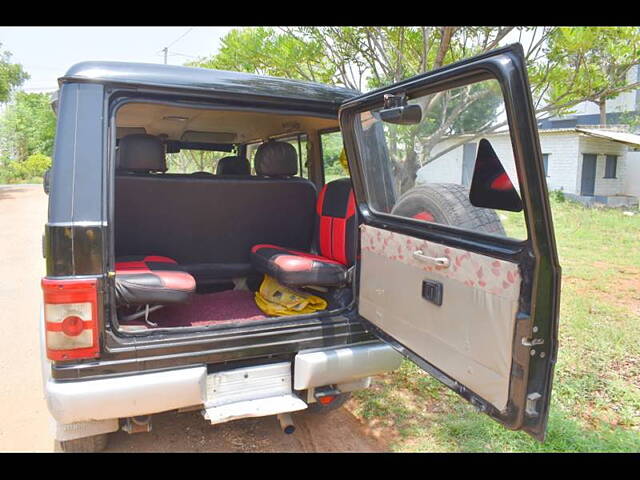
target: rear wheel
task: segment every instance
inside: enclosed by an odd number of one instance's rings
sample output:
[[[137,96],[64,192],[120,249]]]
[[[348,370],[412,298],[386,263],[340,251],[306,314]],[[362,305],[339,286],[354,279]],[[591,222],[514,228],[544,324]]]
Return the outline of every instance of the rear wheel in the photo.
[[[102,434],[70,440],[60,442],[61,449],[67,453],[89,453],[102,451],[106,448],[108,441],[108,434]]]
[[[476,207],[470,204],[468,190],[460,184],[433,183],[414,187],[400,196],[391,213],[395,215],[423,220],[496,235],[505,236],[505,231],[499,218],[494,210]]]

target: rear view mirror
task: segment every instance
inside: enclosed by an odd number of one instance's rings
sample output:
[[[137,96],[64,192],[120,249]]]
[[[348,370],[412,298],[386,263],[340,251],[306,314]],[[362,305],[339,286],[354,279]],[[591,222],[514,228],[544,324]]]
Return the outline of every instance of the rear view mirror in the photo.
[[[382,109],[378,112],[381,120],[387,123],[390,123],[404,125],[409,125],[420,124],[422,117],[422,110],[420,106],[415,104]]]
[[[522,201],[489,141],[481,138],[478,148],[469,196],[472,206],[517,212],[522,211],[523,207]]]

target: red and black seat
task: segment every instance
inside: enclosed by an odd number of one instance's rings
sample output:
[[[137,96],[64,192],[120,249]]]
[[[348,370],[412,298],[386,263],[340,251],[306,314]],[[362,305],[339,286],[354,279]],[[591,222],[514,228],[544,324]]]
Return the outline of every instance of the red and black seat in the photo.
[[[251,259],[253,267],[260,272],[271,276],[283,284],[295,286],[311,285],[324,286],[336,286],[346,284],[348,269],[353,265],[355,258],[356,206],[350,179],[344,178],[326,184],[320,192],[316,207],[316,235],[315,242],[318,253],[316,254],[269,244],[255,245],[251,250]]]
[[[187,303],[195,291],[195,279],[190,274],[183,271],[176,261],[168,257],[151,255],[149,256],[130,256],[118,258],[115,266],[116,274],[115,281],[116,301],[117,305],[141,305]]]

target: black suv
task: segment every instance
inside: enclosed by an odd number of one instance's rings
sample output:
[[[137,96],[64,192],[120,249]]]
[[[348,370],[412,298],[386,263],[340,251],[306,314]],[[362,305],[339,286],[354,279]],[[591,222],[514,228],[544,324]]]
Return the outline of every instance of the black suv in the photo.
[[[42,344],[45,392],[56,427],[56,438],[68,452],[102,449],[108,433],[123,428],[129,432],[148,431],[152,413],[198,408],[212,424],[250,416],[278,415],[286,433],[294,430],[287,412],[307,409],[322,412],[340,405],[351,391],[369,387],[371,376],[397,368],[404,355],[503,425],[544,439],[556,350],[560,274],[538,136],[521,46],[515,45],[451,65],[366,94],[318,84],[238,73],[175,66],[91,61],[73,66],[61,80],[56,109],[58,118],[53,168],[48,178],[49,210],[44,239],[47,272],[43,282]],[[263,298],[287,295],[320,298],[324,306],[309,312],[306,302],[288,304],[281,314],[257,307]],[[185,159],[195,160],[190,171],[183,169]]]

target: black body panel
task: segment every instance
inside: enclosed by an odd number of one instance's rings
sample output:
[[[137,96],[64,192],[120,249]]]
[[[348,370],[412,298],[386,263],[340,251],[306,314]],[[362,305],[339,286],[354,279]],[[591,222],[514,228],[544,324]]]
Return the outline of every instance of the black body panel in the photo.
[[[104,62],[82,62],[71,67],[59,81],[64,82],[89,82],[182,89],[200,90],[225,94],[233,94],[237,97],[247,95],[265,97],[282,100],[289,104],[297,100],[306,103],[332,103],[336,108],[344,101],[359,94],[359,92],[341,87],[334,87],[322,84],[282,78],[268,77],[245,73],[215,70],[211,69],[142,63]]]
[[[311,318],[301,317],[295,319],[277,318],[258,324],[237,324],[204,331],[198,327],[182,329],[179,334],[163,329],[154,329],[152,335],[116,334],[110,330],[105,331],[102,353],[100,359],[81,362],[58,362],[52,366],[52,377],[59,381],[97,378],[186,367],[195,365],[212,364],[224,365],[228,362],[243,361],[280,355],[294,355],[304,349],[340,346],[363,342],[374,341],[375,337],[364,328],[353,311],[349,314]]]

